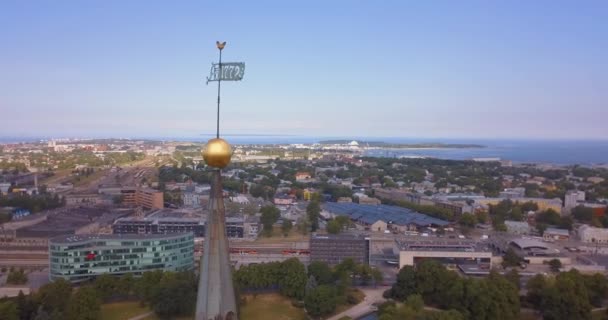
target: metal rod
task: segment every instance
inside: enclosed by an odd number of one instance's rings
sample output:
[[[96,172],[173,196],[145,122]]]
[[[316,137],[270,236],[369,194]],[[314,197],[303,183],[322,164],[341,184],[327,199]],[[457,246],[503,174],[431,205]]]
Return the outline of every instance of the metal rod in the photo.
[[[220,114],[220,94],[221,86],[222,68],[222,64],[221,60],[222,54],[222,49],[219,49],[219,66],[218,87],[217,108],[217,124],[216,129],[217,127],[217,132],[216,137],[219,138],[220,136],[219,132]]]

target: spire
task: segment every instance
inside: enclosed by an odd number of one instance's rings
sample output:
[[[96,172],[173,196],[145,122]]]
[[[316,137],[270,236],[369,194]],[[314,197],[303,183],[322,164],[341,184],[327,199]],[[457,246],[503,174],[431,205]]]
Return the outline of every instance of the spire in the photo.
[[[207,81],[218,81],[217,112],[217,133],[215,138],[208,141],[203,152],[203,156],[208,166],[214,168],[210,199],[208,207],[208,214],[205,233],[204,251],[200,266],[200,273],[195,320],[237,320],[237,313],[235,293],[232,278],[232,273],[229,256],[229,246],[226,231],[221,170],[229,164],[232,153],[232,148],[226,141],[220,138],[219,121],[221,80],[231,81],[240,80],[244,71],[244,64],[238,63],[232,63],[227,66],[231,68],[241,66],[240,77],[223,77],[224,66],[221,61],[221,55],[226,43],[217,41],[217,47],[219,51],[219,61],[216,72]],[[212,64],[213,71],[216,65]]]
[[[223,198],[223,192],[220,169],[213,171],[213,179],[209,204],[209,211],[205,233],[204,253],[200,266],[200,277],[195,320],[236,320],[236,302],[230,265],[228,240],[226,235],[225,220],[225,210]]]

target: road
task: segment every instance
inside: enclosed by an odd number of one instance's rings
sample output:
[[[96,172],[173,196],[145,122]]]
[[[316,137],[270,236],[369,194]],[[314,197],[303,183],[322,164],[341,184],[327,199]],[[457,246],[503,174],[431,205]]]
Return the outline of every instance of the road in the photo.
[[[356,319],[365,315],[371,312],[375,311],[375,309],[372,305],[375,303],[382,302],[385,300],[382,296],[384,291],[390,288],[389,286],[383,286],[381,287],[360,289],[365,295],[364,300],[358,304],[347,310],[327,319],[328,320],[337,320],[345,316],[347,316],[353,319]]]

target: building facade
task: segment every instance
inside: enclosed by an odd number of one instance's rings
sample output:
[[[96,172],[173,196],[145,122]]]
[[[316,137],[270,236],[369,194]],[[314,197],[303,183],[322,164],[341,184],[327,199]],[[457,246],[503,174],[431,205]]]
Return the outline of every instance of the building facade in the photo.
[[[190,233],[183,233],[179,234],[159,235],[72,235],[56,237],[49,240],[49,259],[50,271],[49,276],[51,281],[61,278],[75,283],[92,279],[102,274],[121,275],[129,273],[138,276],[147,271],[159,270],[168,271],[181,271],[193,269],[194,263],[194,235]]]
[[[584,226],[579,227],[578,232],[579,237],[582,242],[595,243],[608,243],[608,229],[604,228],[599,228],[593,227],[586,225],[582,225]]]
[[[361,235],[341,234],[339,235],[312,235],[310,241],[310,253],[311,261],[322,261],[331,266],[337,265],[349,257],[357,263],[362,264],[369,264],[370,244],[370,238]]]
[[[122,196],[122,203],[126,205],[136,206],[140,206],[146,209],[160,209],[164,208],[164,199],[163,192],[157,190],[146,188],[141,189],[133,188],[124,188],[120,190],[120,196]]]
[[[112,227],[114,234],[169,234],[176,233],[191,232],[197,237],[204,237],[206,229],[206,220],[198,218],[171,218],[167,217],[159,218],[136,218],[129,217],[116,220]],[[250,236],[257,235],[258,231],[258,223],[250,219],[246,221],[244,218],[228,217],[226,220],[226,233],[229,238],[243,238],[245,235]]]

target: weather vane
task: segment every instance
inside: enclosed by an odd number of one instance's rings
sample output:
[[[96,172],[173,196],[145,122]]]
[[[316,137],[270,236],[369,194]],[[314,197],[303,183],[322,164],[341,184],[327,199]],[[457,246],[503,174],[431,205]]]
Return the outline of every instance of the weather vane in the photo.
[[[209,140],[203,154],[204,159],[209,166],[221,169],[228,165],[232,154],[232,150],[229,144],[224,140],[220,138],[220,111],[221,81],[239,81],[243,79],[245,68],[245,62],[234,62],[222,63],[222,52],[227,42],[216,41],[216,45],[219,51],[219,63],[212,63],[210,74],[207,78],[207,84],[210,82],[217,81],[218,85],[217,98],[217,113],[216,138]]]

